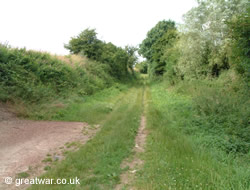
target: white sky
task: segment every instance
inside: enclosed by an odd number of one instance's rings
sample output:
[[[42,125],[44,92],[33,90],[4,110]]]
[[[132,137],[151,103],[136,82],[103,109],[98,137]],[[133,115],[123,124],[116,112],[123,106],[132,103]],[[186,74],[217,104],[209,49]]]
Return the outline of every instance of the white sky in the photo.
[[[25,47],[28,49],[34,49],[59,54],[68,54],[68,50],[64,49],[64,44],[69,42],[70,38],[77,35],[83,30],[87,28],[95,28],[99,39],[107,42],[111,42],[117,46],[134,45],[138,45],[146,37],[146,33],[159,21],[164,19],[166,20],[170,19],[180,23],[182,20],[182,15],[196,5],[196,0],[0,0],[0,42],[8,44],[15,47]]]

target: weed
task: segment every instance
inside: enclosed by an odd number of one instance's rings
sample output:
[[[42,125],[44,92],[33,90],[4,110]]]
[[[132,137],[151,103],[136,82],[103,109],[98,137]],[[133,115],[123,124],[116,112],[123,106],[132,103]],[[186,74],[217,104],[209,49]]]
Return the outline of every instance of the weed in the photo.
[[[44,169],[46,171],[50,170],[52,168],[49,166],[45,166]]]
[[[30,176],[27,172],[22,172],[17,174],[17,178],[26,178]]]
[[[45,158],[45,159],[41,161],[47,163],[48,162],[52,162],[52,158],[51,157],[47,157],[49,158]]]

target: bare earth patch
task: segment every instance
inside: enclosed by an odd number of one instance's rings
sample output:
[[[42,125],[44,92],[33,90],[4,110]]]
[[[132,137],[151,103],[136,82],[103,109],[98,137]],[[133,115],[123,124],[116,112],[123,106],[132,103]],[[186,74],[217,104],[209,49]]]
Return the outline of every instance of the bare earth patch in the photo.
[[[97,127],[89,127],[86,123],[78,122],[67,122],[45,121],[39,121],[23,120],[19,119],[9,112],[4,104],[0,104],[0,189],[16,189],[14,185],[10,186],[5,184],[4,181],[5,177],[9,177],[16,178],[18,173],[25,172],[29,173],[30,177],[34,177],[39,175],[44,172],[44,167],[48,164],[42,161],[50,156],[51,161],[63,159],[63,151],[68,148],[72,150],[71,142],[76,142],[82,144],[86,143],[97,131]]]

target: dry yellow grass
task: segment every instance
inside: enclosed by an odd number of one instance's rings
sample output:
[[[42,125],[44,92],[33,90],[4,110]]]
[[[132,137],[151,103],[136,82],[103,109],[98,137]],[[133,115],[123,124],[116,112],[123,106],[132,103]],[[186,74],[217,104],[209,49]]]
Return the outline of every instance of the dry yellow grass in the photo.
[[[87,63],[87,58],[79,55],[64,55],[66,56],[60,55],[55,55],[56,58],[72,66],[79,65],[83,65]]]
[[[43,54],[48,54],[55,58],[64,62],[70,65],[70,66],[83,65],[87,63],[88,58],[87,58],[83,56],[72,54],[74,55],[61,55],[53,54],[47,51],[45,51],[39,50],[41,51],[35,50],[28,50],[34,52],[39,52]]]

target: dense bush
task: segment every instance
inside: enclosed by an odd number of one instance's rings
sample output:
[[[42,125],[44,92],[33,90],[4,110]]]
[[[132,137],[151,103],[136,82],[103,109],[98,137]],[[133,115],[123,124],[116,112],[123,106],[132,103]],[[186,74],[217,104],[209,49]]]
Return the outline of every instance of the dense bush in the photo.
[[[102,65],[89,61],[85,64],[72,66],[48,54],[34,51],[28,51],[25,49],[14,49],[0,44],[0,100],[3,101],[20,99],[30,102],[36,102],[43,101],[52,97],[59,96],[66,96],[71,93],[77,93],[80,95],[92,94],[97,91],[111,85],[114,80],[110,75],[111,69],[108,65]]]
[[[184,81],[177,84],[173,89],[178,93],[187,95],[192,98],[192,105],[194,116],[192,119],[192,125],[196,130],[206,134],[210,137],[206,143],[209,145],[216,146],[229,153],[238,154],[246,154],[249,152],[250,144],[250,139],[248,134],[250,133],[249,122],[250,106],[249,95],[248,97],[249,91],[245,86],[246,85],[240,77],[234,72],[224,72],[218,79],[208,80]],[[186,130],[192,130],[192,135],[196,132],[191,128]]]
[[[196,93],[193,99],[195,108],[199,117],[194,120],[196,125],[200,125],[200,127],[204,128],[212,133],[217,133],[222,135],[223,137],[222,141],[216,143],[224,150],[229,153],[248,153],[250,146],[249,145],[250,140],[249,136],[250,130],[249,126],[248,119],[250,112],[249,106],[250,106],[247,94],[242,93],[242,94],[235,93],[226,89],[222,88],[210,87],[206,87],[199,91],[199,93]]]

